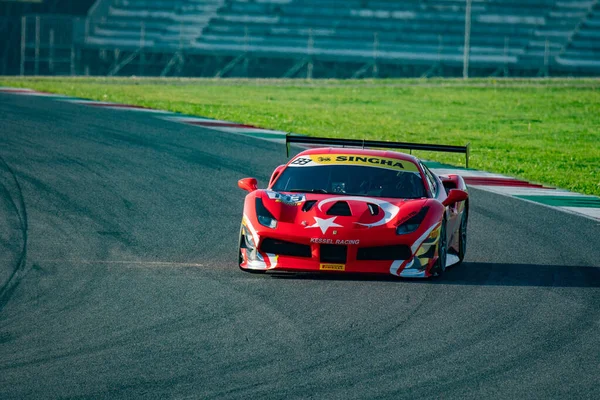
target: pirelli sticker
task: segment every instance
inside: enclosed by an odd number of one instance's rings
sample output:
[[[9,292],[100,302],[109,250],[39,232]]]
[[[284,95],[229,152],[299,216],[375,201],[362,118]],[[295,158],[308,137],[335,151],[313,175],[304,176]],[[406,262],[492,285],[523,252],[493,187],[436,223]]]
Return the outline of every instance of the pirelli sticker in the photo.
[[[368,166],[402,171],[419,172],[417,167],[413,162],[393,158],[366,156],[351,154],[318,154],[312,155],[299,156],[290,163],[290,167],[318,166],[335,165],[347,165]]]
[[[320,270],[339,271],[345,271],[345,264],[335,264],[325,263],[321,263],[320,266]]]

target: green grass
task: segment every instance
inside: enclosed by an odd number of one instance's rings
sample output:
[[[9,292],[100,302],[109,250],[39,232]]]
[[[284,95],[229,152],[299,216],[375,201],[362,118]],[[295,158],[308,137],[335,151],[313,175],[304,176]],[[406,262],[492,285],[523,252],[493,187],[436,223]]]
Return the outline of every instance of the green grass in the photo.
[[[90,99],[129,103],[183,113],[241,122],[268,128],[318,136],[374,139],[462,145],[471,142],[471,168],[505,174],[588,194],[600,195],[600,80],[588,79],[510,80],[373,80],[347,81],[170,79],[102,78],[0,78],[0,86],[24,87]],[[460,165],[464,163],[462,155],[419,152],[419,157]]]

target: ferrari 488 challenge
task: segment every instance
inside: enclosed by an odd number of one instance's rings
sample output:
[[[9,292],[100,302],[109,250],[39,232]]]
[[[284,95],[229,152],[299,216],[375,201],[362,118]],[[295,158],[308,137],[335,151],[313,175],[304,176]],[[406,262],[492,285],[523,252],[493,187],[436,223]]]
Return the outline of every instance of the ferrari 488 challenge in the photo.
[[[312,272],[325,271],[356,273],[389,274],[402,277],[430,277],[442,274],[448,266],[459,263],[464,259],[467,241],[468,195],[465,183],[459,175],[436,176],[416,157],[395,151],[326,147],[306,150],[293,157],[290,162],[275,169],[266,189],[257,189],[257,181],[253,178],[243,178],[238,183],[239,187],[249,192],[245,199],[239,242],[239,267],[247,272],[282,271]]]

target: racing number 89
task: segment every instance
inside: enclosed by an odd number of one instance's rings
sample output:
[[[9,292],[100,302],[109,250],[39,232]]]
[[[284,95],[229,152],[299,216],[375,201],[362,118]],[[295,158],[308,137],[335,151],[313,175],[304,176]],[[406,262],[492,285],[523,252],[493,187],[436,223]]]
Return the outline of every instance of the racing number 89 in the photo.
[[[298,158],[293,161],[292,161],[291,165],[305,165],[312,161],[310,158]]]

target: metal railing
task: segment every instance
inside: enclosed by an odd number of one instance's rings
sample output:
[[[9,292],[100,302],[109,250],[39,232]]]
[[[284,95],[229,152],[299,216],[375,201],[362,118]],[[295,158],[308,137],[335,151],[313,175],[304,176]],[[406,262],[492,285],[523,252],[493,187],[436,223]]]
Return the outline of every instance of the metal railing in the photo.
[[[416,43],[394,41],[388,32],[365,32],[361,39],[352,40],[332,32],[325,36],[316,28],[306,27],[304,35],[280,38],[275,35],[265,39],[254,35],[251,24],[240,28],[241,37],[219,40],[204,40],[202,35],[186,32],[189,25],[181,23],[166,29],[146,20],[134,21],[136,28],[128,27],[120,37],[115,27],[106,27],[106,19],[34,15],[23,17],[21,23],[20,75],[121,75],[243,77],[267,76],[309,79],[319,77],[349,78],[414,76],[418,77],[453,76],[474,76],[535,76],[542,67],[546,71],[556,64],[547,49],[545,58],[535,60],[535,65],[522,61],[520,56],[526,53],[526,40],[522,37],[506,36],[485,38],[470,36],[469,51],[457,41],[457,35],[450,37],[440,34],[433,37],[425,33],[415,39]],[[104,15],[99,10],[109,2],[102,0],[91,13],[96,16]]]

